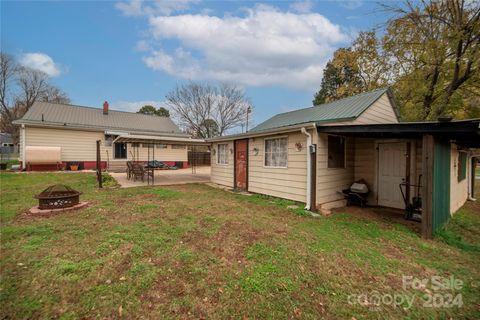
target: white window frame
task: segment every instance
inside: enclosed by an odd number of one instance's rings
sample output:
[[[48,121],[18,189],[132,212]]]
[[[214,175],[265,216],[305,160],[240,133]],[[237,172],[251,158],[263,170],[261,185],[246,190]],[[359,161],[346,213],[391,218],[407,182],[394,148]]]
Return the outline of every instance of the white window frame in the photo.
[[[327,135],[327,164],[327,169],[332,170],[337,170],[346,169],[347,167],[347,141],[346,137],[338,135]],[[329,167],[328,163],[329,147],[328,136],[336,137],[345,139],[344,140],[344,160],[343,167]]]
[[[288,168],[289,157],[288,146],[288,136],[278,136],[274,137],[264,138],[263,143],[263,167],[266,168],[280,169],[284,169]],[[286,158],[286,166],[272,166],[266,165],[266,141],[269,140],[276,140],[278,139],[286,139],[287,143]]]
[[[216,164],[221,165],[228,165],[228,148],[229,144],[227,143],[221,143],[217,144],[217,151],[216,160]],[[225,163],[221,162],[219,162],[220,154],[220,146],[225,146]]]

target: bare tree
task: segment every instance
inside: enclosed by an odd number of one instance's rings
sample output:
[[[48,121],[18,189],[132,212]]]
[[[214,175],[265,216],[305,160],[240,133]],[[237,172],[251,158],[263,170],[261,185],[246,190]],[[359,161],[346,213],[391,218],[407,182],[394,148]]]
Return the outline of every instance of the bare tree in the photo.
[[[12,120],[12,115],[11,108],[13,101],[12,83],[14,80],[15,75],[15,71],[17,67],[15,61],[11,56],[4,53],[0,51],[0,106],[1,108],[0,113],[2,120],[2,124],[4,119]]]
[[[62,104],[68,104],[71,102],[68,96],[60,89],[54,86],[50,85],[48,85],[44,91],[41,94],[39,98],[40,101],[50,102]]]
[[[68,103],[71,101],[64,92],[49,83],[49,79],[47,75],[41,71],[22,66],[15,61],[13,57],[3,52],[0,52],[0,129],[4,132],[10,133],[16,142],[18,139],[18,128],[12,124],[13,121],[22,117],[36,101],[47,101],[61,103]]]
[[[167,100],[167,104],[174,113],[180,124],[183,127],[190,133],[203,138],[207,138],[225,134],[230,129],[237,127],[245,121],[250,103],[246,97],[244,91],[234,85],[224,83],[217,86],[206,84],[190,82],[184,85],[179,85],[166,96]]]

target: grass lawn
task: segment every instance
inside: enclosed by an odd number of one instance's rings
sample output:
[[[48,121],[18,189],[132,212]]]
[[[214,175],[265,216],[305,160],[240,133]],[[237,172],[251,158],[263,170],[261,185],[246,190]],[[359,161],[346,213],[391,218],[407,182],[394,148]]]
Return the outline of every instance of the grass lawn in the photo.
[[[48,173],[19,174],[3,173],[1,177],[1,203],[0,318],[180,318],[307,319],[330,318],[350,319],[407,318],[415,319],[460,318],[480,318],[480,204],[470,202],[458,212],[446,228],[432,241],[425,241],[404,226],[379,218],[368,218],[342,213],[317,218],[300,215],[301,210],[288,209],[289,202],[258,196],[244,196],[226,192],[204,185],[182,185],[163,188],[146,187],[125,189],[96,189],[94,175],[85,173]],[[83,192],[82,199],[92,203],[87,209],[59,214],[49,217],[32,217],[23,213],[35,203],[33,195],[52,183],[65,183]],[[402,288],[402,275],[423,279],[439,276],[445,278],[452,276],[463,281],[463,288],[434,290],[430,285],[421,289]],[[433,293],[445,299],[461,294],[462,307],[428,307],[427,297]],[[376,300],[353,299],[362,294],[372,297],[413,297],[412,305],[405,301],[396,307],[387,300],[377,305]]]

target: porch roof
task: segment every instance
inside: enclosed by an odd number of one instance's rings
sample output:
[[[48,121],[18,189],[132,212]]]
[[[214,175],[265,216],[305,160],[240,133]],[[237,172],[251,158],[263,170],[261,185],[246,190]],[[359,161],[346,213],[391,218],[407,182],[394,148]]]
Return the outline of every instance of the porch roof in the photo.
[[[144,144],[174,143],[188,145],[210,145],[205,140],[201,139],[185,138],[181,137],[161,136],[137,135],[120,135],[113,141],[119,143],[146,143]]]
[[[408,122],[387,124],[349,125],[327,126],[317,126],[318,133],[325,133],[359,137],[382,138],[419,138],[427,134],[455,141],[458,144],[465,147],[480,147],[480,119],[471,119],[467,120],[443,121],[417,122]]]

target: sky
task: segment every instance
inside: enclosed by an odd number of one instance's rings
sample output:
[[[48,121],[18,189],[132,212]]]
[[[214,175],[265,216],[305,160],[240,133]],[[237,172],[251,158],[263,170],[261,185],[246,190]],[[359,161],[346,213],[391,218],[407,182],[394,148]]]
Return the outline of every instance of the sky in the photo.
[[[379,26],[385,19],[377,2],[360,0],[298,1],[213,1],[203,0],[151,1],[129,0],[125,1],[0,1],[1,50],[14,56],[19,63],[44,71],[51,77],[51,81],[68,94],[73,104],[100,107],[106,99],[113,110],[136,111],[144,104],[162,105],[167,93],[177,85],[190,81],[217,83],[226,82],[237,85],[243,89],[254,107],[251,124],[258,124],[277,113],[310,106],[315,92],[320,86],[323,68],[337,48],[348,46],[358,32]]]

